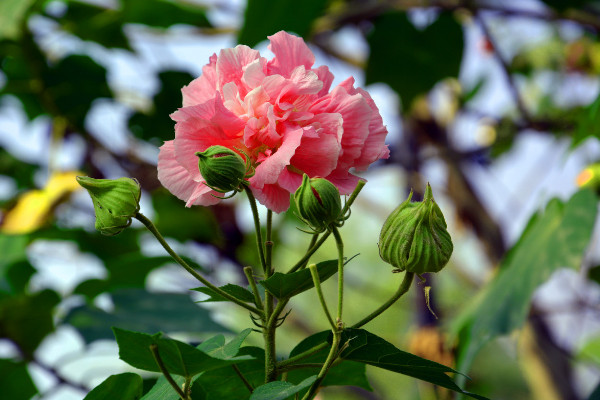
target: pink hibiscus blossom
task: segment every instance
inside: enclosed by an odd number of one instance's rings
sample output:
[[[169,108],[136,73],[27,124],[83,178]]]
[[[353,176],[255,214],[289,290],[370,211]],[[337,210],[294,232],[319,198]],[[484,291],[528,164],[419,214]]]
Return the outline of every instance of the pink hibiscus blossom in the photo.
[[[256,172],[249,180],[250,188],[259,202],[275,212],[288,210],[291,194],[301,185],[303,172],[312,177],[321,176],[331,182],[344,194],[350,194],[360,179],[349,170],[364,171],[376,160],[389,157],[389,151],[384,142],[387,132],[375,103],[367,92],[354,86],[354,79],[350,77],[329,92],[334,77],[326,66],[312,68],[316,58],[302,39],[282,31],[270,37],[269,48],[276,56],[270,61],[260,56],[259,52],[243,45],[223,50],[211,57],[201,76],[182,89],[184,106],[170,116],[176,123],[174,140],[168,141],[159,149],[158,178],[169,191],[186,202],[186,206],[216,204],[222,195],[207,187],[199,171],[196,153],[214,145],[222,145],[239,152],[243,151],[250,157]]]

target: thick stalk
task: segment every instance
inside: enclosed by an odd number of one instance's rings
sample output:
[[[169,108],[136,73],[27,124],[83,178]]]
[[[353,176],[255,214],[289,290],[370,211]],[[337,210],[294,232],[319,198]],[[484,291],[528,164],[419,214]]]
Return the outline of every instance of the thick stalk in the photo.
[[[190,400],[186,393],[182,390],[172,377],[163,362],[160,356],[158,348],[159,347],[155,344],[150,345],[150,349],[157,365],[162,373],[165,377],[168,382],[177,393],[182,400]]]
[[[317,271],[316,264],[310,264],[309,267],[313,281],[320,303],[332,329],[336,331],[336,325],[333,320],[330,313],[324,298],[321,287],[320,282],[320,278]]]
[[[344,270],[344,248],[343,241],[340,234],[338,230],[335,226],[331,226],[333,234],[335,238],[336,244],[338,251],[338,304],[336,322],[340,327],[342,323],[343,303],[343,298],[344,276],[343,274]]]
[[[256,201],[250,188],[246,185],[242,185],[247,195],[252,211],[254,222],[256,234],[256,240],[257,248],[259,255],[261,266],[266,276],[267,274],[267,267],[262,237],[262,233],[260,225],[260,221]]]
[[[372,320],[378,316],[386,310],[391,306],[403,295],[408,291],[412,283],[414,277],[414,273],[406,272],[403,280],[400,286],[396,292],[392,296],[389,300],[370,314],[361,320],[351,326],[351,328],[359,328]]]
[[[162,246],[172,258],[194,277],[206,286],[229,300],[250,311],[258,315],[262,315],[263,311],[244,302],[236,298],[214,285],[191,267],[170,247],[164,238],[156,228],[152,222],[142,214],[138,212],[135,217],[137,219],[153,234]]]
[[[271,382],[277,379],[276,344],[276,329],[277,325],[276,316],[274,319],[273,304],[274,300],[272,295],[266,290],[265,295],[264,312],[265,320],[263,331],[263,336],[265,347],[265,383]],[[265,261],[265,278],[269,278],[273,272],[271,263],[272,259],[272,216],[272,211],[268,209],[267,216],[266,236],[267,240],[265,244],[267,255]],[[261,226],[257,225],[257,235]]]
[[[321,384],[325,377],[330,367],[337,357],[338,353],[338,347],[340,340],[341,335],[341,331],[333,330],[333,339],[330,351],[327,358],[320,371],[315,382],[311,386],[309,390],[303,398],[302,400],[310,400],[316,393]]]

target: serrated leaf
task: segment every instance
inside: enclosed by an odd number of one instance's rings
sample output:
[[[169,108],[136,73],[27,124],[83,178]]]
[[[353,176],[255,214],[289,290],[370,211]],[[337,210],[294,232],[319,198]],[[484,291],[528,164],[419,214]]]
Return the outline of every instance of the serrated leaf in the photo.
[[[310,271],[308,268],[296,272],[285,274],[277,272],[267,279],[258,282],[274,296],[279,299],[289,298],[310,289],[314,287],[314,285]],[[337,272],[337,260],[329,260],[316,264],[321,283],[327,280]],[[345,261],[344,265],[351,261],[356,255]]]
[[[499,272],[481,293],[477,301],[464,311],[455,324],[455,331],[460,332],[461,344],[459,350],[458,365],[461,370],[467,369],[475,355],[486,342],[499,335],[507,334],[523,325],[529,311],[531,298],[536,288],[546,281],[554,271],[562,267],[578,268],[582,261],[584,251],[588,245],[592,233],[597,212],[597,198],[591,190],[581,190],[572,196],[566,204],[557,199],[551,200],[544,211],[536,214],[532,217],[520,239],[503,260]]]
[[[220,289],[234,297],[240,300],[245,302],[254,303],[254,297],[252,293],[248,290],[240,286],[232,284],[228,284],[220,287]],[[205,294],[211,296],[207,299],[199,302],[214,302],[231,301],[224,297],[212,289],[208,287],[199,287],[191,289]]]
[[[150,348],[153,345],[157,346],[158,352],[167,370],[172,374],[188,377],[192,377],[202,372],[235,364],[251,359],[250,356],[231,357],[226,359],[220,359],[212,356],[186,343],[164,337],[160,333],[153,335],[113,328],[119,349],[120,358],[132,366],[144,370],[155,372],[161,372]]]
[[[381,16],[375,21],[372,33],[367,38],[370,48],[370,54],[366,70],[366,84],[382,82],[387,84],[398,93],[402,101],[404,111],[409,110],[412,101],[417,95],[427,92],[439,81],[447,77],[454,77],[458,76],[463,53],[463,34],[461,25],[457,22],[451,14],[440,14],[437,20],[423,29],[418,29],[410,22],[405,13],[397,12],[390,12]]]
[[[130,400],[137,400],[141,398],[143,393],[143,380],[138,374],[132,373],[123,373],[116,375],[112,375],[88,393],[84,400],[104,400],[109,399]]]
[[[250,397],[250,400],[284,400],[297,393],[311,386],[317,380],[317,375],[314,375],[295,385],[289,382],[281,381],[276,381],[265,384],[256,388]]]
[[[373,391],[366,377],[366,364],[348,360],[344,360],[330,369],[320,386],[353,386],[360,387],[369,391]],[[290,353],[290,357],[294,356],[310,349],[315,346],[327,341],[330,335],[330,331],[324,331],[319,333],[312,335],[300,342]],[[311,376],[319,373],[320,368],[304,368],[288,371],[288,382],[297,383]],[[326,348],[321,351],[313,355],[302,360],[302,363],[310,364],[317,363],[324,363],[330,349]]]
[[[239,33],[238,38],[238,42],[252,47],[262,41],[267,39],[267,36],[272,35],[281,30],[292,32],[306,38],[310,32],[314,20],[323,14],[328,1],[322,0],[286,1],[250,0],[247,3],[244,19],[244,24]]]
[[[463,391],[446,373],[458,373],[454,369],[400,350],[390,343],[379,337],[363,329],[347,329],[343,331],[340,343],[349,346],[342,352],[341,357],[346,360],[350,360],[363,363],[416,378],[466,395],[476,399],[487,400],[485,397]]]
[[[164,376],[160,376],[155,384],[142,398],[142,400],[181,400],[179,396],[175,391],[171,385]],[[176,383],[181,387],[185,381],[184,377],[174,375],[176,376],[172,376]]]
[[[253,330],[249,328],[244,330],[227,343],[225,343],[225,339],[223,335],[217,335],[201,343],[197,348],[202,351],[208,354],[212,357],[224,360],[231,359],[237,355],[243,342],[252,331]]]
[[[144,290],[136,289],[124,289],[111,294],[115,309],[110,313],[88,305],[73,308],[65,317],[65,321],[75,327],[82,335],[87,343],[102,339],[113,339],[111,327],[116,326],[131,330],[150,332],[162,331],[171,332],[227,332],[228,330],[212,320],[208,311],[197,306],[188,295],[171,293],[150,293]]]

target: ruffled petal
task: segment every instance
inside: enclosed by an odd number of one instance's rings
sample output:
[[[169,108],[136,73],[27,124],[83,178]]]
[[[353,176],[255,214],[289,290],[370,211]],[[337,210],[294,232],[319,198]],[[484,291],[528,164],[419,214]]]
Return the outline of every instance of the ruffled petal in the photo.
[[[269,37],[270,41],[269,50],[271,50],[275,56],[272,60],[268,62],[267,67],[268,75],[277,74],[289,78],[296,67],[303,65],[308,71],[316,61],[314,55],[302,38],[281,31]]]
[[[323,177],[328,175],[336,168],[341,150],[341,146],[340,139],[342,135],[342,118],[340,114],[320,114],[315,116],[313,120],[313,125],[304,128],[305,130],[300,146],[296,149],[295,153],[291,160],[291,165],[312,177],[318,176]],[[316,132],[316,135],[307,134],[306,130],[312,130]],[[318,125],[318,129],[314,128]]]
[[[191,82],[189,85],[182,88],[183,104],[184,107],[190,106],[203,103],[213,98],[214,98],[217,87],[216,69],[217,57],[214,53],[210,58],[209,63],[202,68],[202,75]]]
[[[215,204],[220,200],[211,194],[218,194],[206,186],[203,181],[198,182],[194,180],[187,170],[179,164],[177,160],[173,141],[168,141],[160,148],[158,160],[158,178],[162,185],[177,197],[186,202],[186,206],[189,207],[194,204],[207,206]]]
[[[259,52],[244,45],[239,45],[234,48],[230,48],[221,50],[218,57],[216,65],[217,77],[217,85],[220,89],[226,84],[230,82],[234,82],[240,91],[240,96],[244,97],[249,89],[242,83],[242,79],[244,72],[244,67],[250,64],[254,61],[260,58]]]
[[[289,130],[284,134],[281,146],[273,153],[263,161],[256,168],[255,175],[249,180],[253,187],[260,189],[267,184],[273,184],[277,182],[279,176],[286,166],[290,165],[290,159],[293,157],[296,150],[300,144],[302,138],[303,128],[293,130]]]

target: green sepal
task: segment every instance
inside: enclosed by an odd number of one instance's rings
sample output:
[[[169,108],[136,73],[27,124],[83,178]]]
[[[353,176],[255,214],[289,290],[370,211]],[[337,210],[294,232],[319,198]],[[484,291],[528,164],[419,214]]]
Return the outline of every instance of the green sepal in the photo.
[[[310,178],[304,173],[302,184],[296,191],[294,195],[294,200],[296,204],[300,218],[316,231],[321,231],[326,228],[332,223],[340,219],[341,209],[341,201],[339,191],[332,183],[325,179],[321,178]]]
[[[428,183],[422,202],[411,202],[412,190],[406,200],[392,212],[385,222],[380,234],[379,247],[380,255],[382,259],[396,268],[394,272],[406,271],[420,274],[430,272],[438,272],[446,265],[453,251],[453,246],[451,238],[447,230],[446,222],[441,210],[434,200],[431,188]]]
[[[236,152],[224,146],[216,145],[210,147],[203,152],[198,152],[194,154],[199,158],[199,170],[207,185],[212,189],[221,193],[226,193],[232,191],[238,191],[247,174],[248,166],[246,161]]]
[[[81,176],[77,176],[77,181],[81,186],[87,190],[93,201],[96,217],[95,228],[105,235],[111,236],[119,233],[130,225],[133,218],[140,209],[139,203],[141,195],[141,188],[137,180],[125,177],[113,180],[109,179],[97,179]]]

